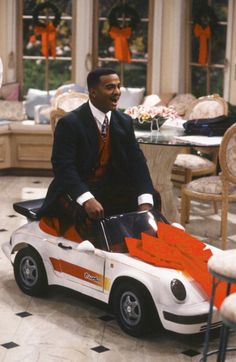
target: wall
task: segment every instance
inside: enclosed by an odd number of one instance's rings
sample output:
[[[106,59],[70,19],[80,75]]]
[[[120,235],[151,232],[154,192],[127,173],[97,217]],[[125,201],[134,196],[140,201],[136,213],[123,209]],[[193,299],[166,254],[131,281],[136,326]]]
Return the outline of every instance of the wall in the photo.
[[[16,15],[15,9],[16,7],[16,0],[0,0],[0,12],[1,16],[0,25],[0,55],[2,59],[3,65],[3,83],[11,82],[16,80],[16,53],[15,46],[16,42],[14,29],[14,25],[16,21],[15,17]],[[12,51],[12,57],[10,55]]]

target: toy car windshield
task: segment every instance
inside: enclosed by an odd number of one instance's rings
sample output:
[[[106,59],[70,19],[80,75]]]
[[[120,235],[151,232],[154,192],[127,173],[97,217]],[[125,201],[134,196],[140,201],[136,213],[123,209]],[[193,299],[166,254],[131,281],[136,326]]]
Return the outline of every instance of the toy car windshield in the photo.
[[[139,238],[143,232],[153,236],[157,236],[157,222],[159,221],[168,223],[167,221],[160,213],[155,210],[150,211],[134,212],[108,217],[102,220],[101,224],[103,231],[108,250],[113,252],[126,253],[128,252],[125,241],[125,237]]]

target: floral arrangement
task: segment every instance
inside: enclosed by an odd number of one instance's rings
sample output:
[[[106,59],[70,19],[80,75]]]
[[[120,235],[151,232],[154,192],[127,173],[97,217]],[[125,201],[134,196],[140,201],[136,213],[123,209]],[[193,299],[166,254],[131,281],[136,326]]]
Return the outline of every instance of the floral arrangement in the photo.
[[[170,118],[173,119],[178,117],[176,110],[172,107],[160,106],[148,107],[140,105],[139,106],[135,106],[127,108],[124,113],[128,114],[129,115],[134,119],[138,119],[139,123],[150,122],[153,120],[161,119],[165,120]]]

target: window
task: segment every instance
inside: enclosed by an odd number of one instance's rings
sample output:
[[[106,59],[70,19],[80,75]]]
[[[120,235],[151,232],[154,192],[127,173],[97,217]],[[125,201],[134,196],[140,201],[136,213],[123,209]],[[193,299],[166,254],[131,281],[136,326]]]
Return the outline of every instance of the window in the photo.
[[[50,43],[49,50],[49,56],[47,59],[42,53],[42,34],[35,31],[35,27],[33,21],[33,11],[37,5],[45,3],[39,0],[22,0],[20,8],[22,31],[22,41],[19,49],[21,69],[19,69],[23,86],[23,95],[27,92],[28,88],[49,89],[54,89],[62,84],[71,80],[72,76],[72,4],[73,0],[56,0],[49,2],[52,4],[58,9],[60,14],[61,14],[59,24],[57,27],[56,36],[56,58],[52,57],[53,42]],[[44,9],[40,9],[37,19],[45,25],[48,24],[50,20],[55,20],[55,15],[56,13],[53,8],[45,7]]]
[[[148,69],[148,63],[151,56],[150,50],[148,47],[148,39],[150,32],[150,24],[149,19],[151,10],[150,5],[151,1],[143,0],[125,0],[118,2],[115,0],[97,0],[96,3],[95,15],[94,48],[94,66],[102,66],[111,67],[117,71],[120,76],[121,82],[123,86],[136,87],[147,87]],[[135,9],[140,19],[140,21],[135,28],[132,28],[131,36],[128,40],[129,47],[131,52],[131,62],[129,63],[121,61],[115,58],[115,43],[109,34],[109,23],[108,18],[112,8],[118,4],[123,5],[127,5]],[[127,13],[121,11],[117,13],[117,18],[121,28],[128,27],[130,26],[131,22],[128,12]]]
[[[228,0],[206,0],[205,2],[197,0],[192,0],[190,15],[190,41],[191,45],[190,58],[190,75],[189,79],[190,87],[190,91],[197,97],[209,94],[217,93],[223,96],[224,92],[224,79],[226,67],[226,51],[227,37],[228,15]],[[201,21],[202,29],[206,29],[207,25],[211,22],[211,33],[207,35],[207,44],[205,62],[204,59],[204,50],[202,50],[204,39],[201,39],[201,35],[194,30],[197,22],[196,18]],[[207,10],[199,18],[199,4],[205,3],[208,7],[209,13]],[[199,59],[203,56],[202,60]]]

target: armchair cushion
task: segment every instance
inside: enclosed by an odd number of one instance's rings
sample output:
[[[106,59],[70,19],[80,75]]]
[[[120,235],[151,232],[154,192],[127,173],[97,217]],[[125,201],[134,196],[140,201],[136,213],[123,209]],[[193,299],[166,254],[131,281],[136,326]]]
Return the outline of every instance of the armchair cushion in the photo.
[[[193,181],[192,181],[186,185],[186,188],[196,192],[211,194],[216,194],[220,195],[222,192],[222,182],[220,176],[210,176],[208,177],[202,177]],[[236,194],[236,185],[232,183],[229,183],[229,194]]]

